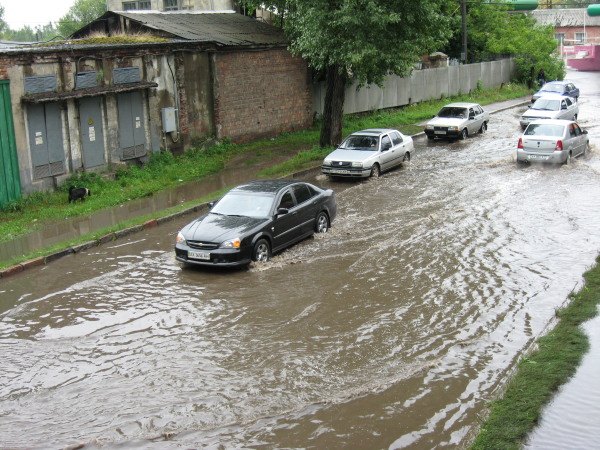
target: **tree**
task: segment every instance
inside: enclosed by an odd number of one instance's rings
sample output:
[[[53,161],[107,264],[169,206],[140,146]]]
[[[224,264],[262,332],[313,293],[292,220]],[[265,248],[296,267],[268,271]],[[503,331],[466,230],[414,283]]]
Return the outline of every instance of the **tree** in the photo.
[[[66,15],[59,19],[58,24],[58,29],[61,35],[65,38],[81,28],[85,25],[103,15],[107,10],[106,0],[76,0],[74,4]]]
[[[532,66],[536,74],[539,68],[544,67],[548,79],[562,79],[564,75],[564,65],[560,59],[555,56],[557,45],[552,26],[538,26],[535,19],[529,14],[523,13],[509,13],[505,7],[498,5],[490,5],[484,0],[470,1],[467,13],[468,44],[469,60],[475,62],[491,60],[500,55],[512,55],[516,63],[517,69],[516,78],[522,81],[529,81]],[[454,30],[453,35],[443,50],[451,57],[458,57],[462,50],[461,43],[462,35],[459,23],[461,18],[454,18],[452,26]]]
[[[246,8],[261,5],[279,14],[280,22],[290,41],[289,51],[304,58],[312,69],[326,77],[326,92],[320,141],[322,147],[340,144],[342,137],[342,123],[345,88],[350,81],[357,80],[361,86],[373,83],[382,84],[388,74],[407,75],[421,56],[437,49],[449,35],[448,20],[442,13],[441,5],[446,0],[273,0],[264,2],[250,1],[241,1]]]
[[[4,17],[5,9],[1,4],[0,6],[0,37],[4,37],[4,35],[8,29],[8,25],[5,20]]]

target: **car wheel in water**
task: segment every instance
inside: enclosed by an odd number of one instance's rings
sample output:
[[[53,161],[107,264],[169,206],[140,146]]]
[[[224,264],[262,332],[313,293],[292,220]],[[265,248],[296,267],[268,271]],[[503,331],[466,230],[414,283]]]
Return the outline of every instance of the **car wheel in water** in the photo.
[[[257,262],[267,262],[270,257],[270,246],[267,240],[261,239],[255,243],[254,250],[253,249],[252,259]]]
[[[460,137],[461,140],[466,140],[468,136],[468,132],[466,128],[462,130]]]
[[[484,122],[483,122],[479,131],[480,134],[482,134],[486,132],[487,128],[487,124]]]
[[[321,212],[317,215],[315,225],[315,232],[318,233],[324,233],[328,231],[329,227],[329,220],[327,215],[325,212]]]
[[[381,174],[380,166],[376,163],[371,167],[370,177],[379,177]]]
[[[406,162],[410,162],[411,156],[409,152],[406,152],[404,155],[403,160],[401,161]]]
[[[576,113],[573,117],[573,120],[576,121],[577,121],[577,117],[578,117]]]
[[[567,166],[569,166],[571,163],[572,156],[570,150],[568,154],[567,153],[567,158],[565,160],[563,164]]]

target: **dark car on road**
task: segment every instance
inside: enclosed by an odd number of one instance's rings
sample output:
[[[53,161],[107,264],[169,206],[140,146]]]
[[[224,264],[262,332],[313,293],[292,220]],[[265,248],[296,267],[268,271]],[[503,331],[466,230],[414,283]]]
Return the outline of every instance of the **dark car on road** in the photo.
[[[316,233],[325,233],[336,216],[337,208],[334,192],[330,189],[324,189],[305,182],[289,180],[256,180],[235,187],[215,203],[208,213],[186,225],[178,234],[175,249],[176,259],[184,264],[212,266],[238,266],[247,265],[252,261],[265,262],[275,253]]]
[[[549,94],[558,94],[571,97],[577,101],[579,97],[580,93],[579,89],[571,82],[566,80],[561,81],[552,81],[545,84],[534,94],[531,99],[531,103],[533,103],[538,99],[543,96]]]

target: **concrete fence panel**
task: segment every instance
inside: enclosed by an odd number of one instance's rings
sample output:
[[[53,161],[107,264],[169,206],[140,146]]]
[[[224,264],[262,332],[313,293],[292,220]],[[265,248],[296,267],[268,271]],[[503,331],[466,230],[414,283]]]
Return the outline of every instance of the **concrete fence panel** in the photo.
[[[410,76],[404,78],[392,75],[387,78],[383,87],[372,85],[357,89],[358,84],[354,83],[346,88],[344,110],[345,114],[402,106],[432,99],[438,99],[442,97],[468,93],[474,91],[481,80],[482,86],[487,89],[499,86],[510,81],[514,73],[515,65],[511,58],[496,61],[419,70],[414,70]],[[313,108],[315,113],[322,114],[326,88],[325,83],[321,82],[313,85]]]

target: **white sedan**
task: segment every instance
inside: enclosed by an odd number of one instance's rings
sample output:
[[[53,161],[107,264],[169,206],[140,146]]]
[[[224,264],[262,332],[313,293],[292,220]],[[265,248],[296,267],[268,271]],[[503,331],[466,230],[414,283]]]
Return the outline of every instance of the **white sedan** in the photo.
[[[534,103],[522,116],[520,120],[521,126],[524,130],[531,121],[538,119],[554,119],[577,120],[579,109],[578,103],[572,97],[556,94],[549,94],[537,99]]]
[[[414,147],[412,138],[392,129],[367,129],[350,134],[336,150],[329,154],[324,160],[322,166],[322,173],[334,177],[366,177],[373,176],[377,177],[383,172],[400,165],[404,162],[410,160]]]

